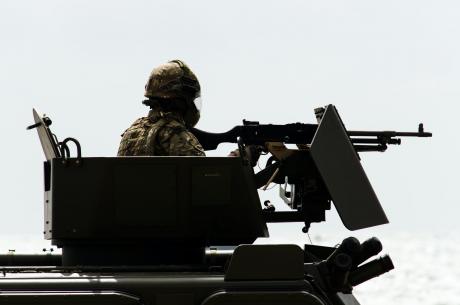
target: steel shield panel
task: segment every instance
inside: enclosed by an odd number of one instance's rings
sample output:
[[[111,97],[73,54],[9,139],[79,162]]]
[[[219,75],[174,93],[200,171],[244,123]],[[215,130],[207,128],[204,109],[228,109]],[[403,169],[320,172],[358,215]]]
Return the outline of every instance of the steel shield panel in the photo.
[[[334,106],[328,105],[311,145],[311,155],[327,187],[337,211],[344,225],[350,230],[355,230],[388,223],[388,220],[370,183],[361,164],[358,156],[349,138],[345,128]]]

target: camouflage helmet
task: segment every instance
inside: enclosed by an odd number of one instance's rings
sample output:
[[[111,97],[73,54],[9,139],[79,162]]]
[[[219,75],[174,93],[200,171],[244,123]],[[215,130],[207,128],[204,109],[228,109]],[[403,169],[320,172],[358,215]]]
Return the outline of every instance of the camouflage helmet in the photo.
[[[153,69],[145,87],[145,91],[144,96],[148,98],[162,98],[166,99],[171,98],[189,98],[193,99],[199,95],[200,91],[200,85],[196,76],[185,63],[179,60],[172,60]]]
[[[198,79],[188,66],[183,62],[179,60],[172,60],[165,64],[159,66],[152,71],[145,87],[145,91],[144,96],[150,100],[142,102],[146,105],[152,106],[151,100],[161,99],[164,103],[168,101],[172,104],[181,103],[181,108],[185,108],[183,115],[187,126],[192,127],[196,125],[200,117],[201,105],[201,100],[200,85]]]

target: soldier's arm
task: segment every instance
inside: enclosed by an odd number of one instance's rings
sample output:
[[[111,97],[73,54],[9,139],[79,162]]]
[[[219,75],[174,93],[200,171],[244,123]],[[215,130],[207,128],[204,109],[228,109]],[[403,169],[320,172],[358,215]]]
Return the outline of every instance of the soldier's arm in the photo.
[[[174,128],[166,126],[160,130],[158,137],[160,145],[168,155],[173,156],[206,156],[203,148],[195,136],[190,132],[184,128]]]

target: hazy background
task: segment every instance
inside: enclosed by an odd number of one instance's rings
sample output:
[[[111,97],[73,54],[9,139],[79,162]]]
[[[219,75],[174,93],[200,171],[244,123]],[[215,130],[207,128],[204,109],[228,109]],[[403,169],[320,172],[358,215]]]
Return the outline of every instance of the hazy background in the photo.
[[[434,133],[433,139],[403,139],[403,146],[391,146],[386,153],[362,153],[362,162],[391,223],[374,229],[351,232],[344,230],[334,211],[327,213],[328,222],[313,225],[311,231],[313,241],[333,244],[350,235],[365,237],[380,235],[387,251],[401,249],[399,241],[420,237],[420,244],[439,252],[445,249],[423,241],[424,236],[442,237],[448,245],[460,230],[458,188],[459,155],[460,151],[458,119],[460,91],[460,3],[456,1],[367,1],[80,1],[0,1],[0,90],[2,143],[0,179],[2,220],[0,224],[0,235],[4,236],[2,247],[19,248],[41,242],[43,193],[42,164],[44,157],[35,131],[26,131],[25,127],[32,123],[32,106],[53,118],[52,129],[60,139],[71,136],[81,141],[84,156],[115,156],[121,133],[136,119],[149,110],[141,104],[144,85],[152,68],[173,58],[183,59],[195,71],[202,85],[203,103],[202,118],[197,127],[208,131],[223,132],[247,119],[266,123],[315,122],[313,108],[331,103],[336,105],[347,129],[416,131],[419,122],[424,122],[426,130]],[[272,226],[273,241],[287,240],[301,243],[307,240],[300,232],[300,225],[282,226]],[[234,146],[224,145],[208,155],[225,155]],[[261,193],[261,198],[281,202],[273,193]],[[410,256],[421,253],[409,247]],[[453,257],[445,253],[448,267]]]

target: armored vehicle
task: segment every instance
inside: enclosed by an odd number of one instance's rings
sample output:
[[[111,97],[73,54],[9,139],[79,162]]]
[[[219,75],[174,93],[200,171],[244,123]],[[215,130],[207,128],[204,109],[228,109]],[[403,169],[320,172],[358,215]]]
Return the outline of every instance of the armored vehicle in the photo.
[[[3,275],[0,279],[0,304],[47,304],[118,305],[131,304],[160,305],[300,305],[359,304],[352,294],[353,287],[394,268],[389,255],[371,259],[383,249],[380,240],[372,238],[361,243],[354,237],[344,239],[338,247],[307,245],[303,248],[290,244],[267,245],[253,244],[256,239],[268,237],[267,222],[303,222],[307,233],[311,223],[324,221],[326,211],[334,204],[345,226],[351,231],[388,223],[387,218],[360,163],[358,151],[384,151],[388,144],[400,144],[399,136],[432,136],[421,127],[414,133],[355,131],[346,131],[334,105],[316,110],[318,124],[263,125],[247,121],[226,133],[215,134],[193,129],[205,149],[213,149],[221,142],[233,142],[239,145],[240,157],[83,157],[77,140],[69,137],[60,142],[50,129],[51,120],[34,112],[35,124],[28,127],[37,129],[46,159],[44,163],[44,237],[63,251],[58,255],[0,255]],[[272,183],[279,184],[282,197],[291,211],[277,211],[267,202],[261,204],[257,189]],[[266,143],[276,144],[279,150],[265,150],[272,153],[264,169],[255,174],[248,151],[249,147],[271,147]],[[287,149],[282,143],[296,143],[299,149]],[[70,143],[76,145],[76,156],[71,156]]]

